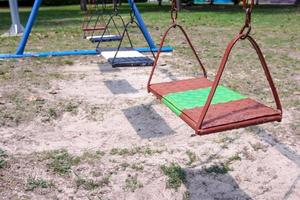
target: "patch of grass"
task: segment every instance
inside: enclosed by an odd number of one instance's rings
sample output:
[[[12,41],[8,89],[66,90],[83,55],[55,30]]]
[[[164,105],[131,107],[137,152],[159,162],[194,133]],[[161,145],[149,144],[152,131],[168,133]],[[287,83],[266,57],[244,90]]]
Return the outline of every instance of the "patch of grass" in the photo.
[[[100,156],[104,156],[105,154],[105,152],[100,150],[98,150],[97,149],[96,154]]]
[[[122,170],[126,170],[126,168],[127,168],[131,165],[129,163],[125,162],[121,163],[120,166],[124,169]]]
[[[65,78],[63,74],[56,72],[52,72],[47,74],[50,78],[59,79],[64,79]]]
[[[80,160],[84,160],[91,161],[100,159],[101,157],[105,155],[105,152],[98,150],[94,152],[86,151],[80,156]]]
[[[113,155],[122,155],[120,156],[125,155],[129,155],[130,153],[130,151],[126,148],[121,149],[117,148],[113,148],[112,150],[111,148],[110,154]]]
[[[190,199],[190,195],[189,191],[186,191],[183,195],[183,196],[182,200],[189,200]]]
[[[160,153],[163,151],[158,150],[154,150],[149,147],[135,147],[131,149],[123,148],[115,148],[111,149],[110,154],[113,155],[117,155],[124,156],[124,155],[128,156],[132,156],[136,154],[142,154],[146,156],[150,156],[156,153]]]
[[[99,180],[85,179],[78,176],[77,177],[76,182],[76,186],[77,188],[81,187],[85,189],[86,190],[93,190],[98,188],[101,187],[107,186],[110,182],[110,176],[106,176],[102,177],[103,178]]]
[[[230,157],[226,160],[226,162],[218,164],[215,164],[207,168],[205,168],[205,171],[208,173],[225,174],[228,173],[228,172],[233,170],[234,169],[230,168],[230,163],[231,165],[233,161],[241,160],[241,157],[237,154],[235,155],[234,155]]]
[[[208,173],[224,174],[228,173],[228,172],[232,170],[228,167],[230,166],[223,163],[219,163],[221,164],[215,164],[207,168],[205,168],[205,171]]]
[[[77,104],[73,102],[70,102],[66,105],[65,110],[67,112],[71,112],[69,113],[76,114],[78,111],[78,104]]]
[[[133,170],[140,171],[144,170],[144,166],[141,164],[134,163],[136,164],[132,164],[131,167]]]
[[[237,154],[235,155],[234,155],[228,158],[227,163],[229,163],[229,164],[233,162],[234,161],[241,161],[241,157]]]
[[[194,163],[197,159],[197,157],[195,153],[190,150],[187,150],[186,153],[189,159],[189,160],[187,164],[188,165],[190,165]]]
[[[176,163],[172,163],[170,166],[162,165],[161,168],[162,172],[163,170],[164,175],[168,176],[167,187],[171,188],[178,189],[185,180],[186,175],[182,168],[177,164]]]
[[[26,189],[24,190],[28,191],[32,191],[37,188],[50,188],[54,187],[54,185],[52,181],[49,181],[51,182],[45,180],[41,178],[35,179],[37,178],[28,178],[27,181],[26,185]]]
[[[51,119],[56,119],[58,117],[57,110],[56,112],[55,108],[49,108],[48,111],[48,115],[49,119],[48,117],[49,121]]]
[[[260,142],[256,142],[258,143],[250,143],[251,147],[255,150],[253,151],[257,151],[261,150],[266,151],[267,147],[267,146]]]
[[[6,160],[5,159],[7,156],[6,152],[4,150],[0,149],[0,169],[4,168],[6,164]]]
[[[71,65],[69,66],[74,65],[74,61],[70,60],[65,60],[64,63],[66,65]]]
[[[52,159],[51,160],[51,161],[48,165],[49,168],[54,172],[59,174],[60,175],[64,175],[69,174],[72,166],[76,165],[80,162],[80,158],[71,156],[66,150],[64,150],[56,151],[58,150],[48,153],[48,158]]]
[[[129,191],[133,192],[137,190],[138,189],[143,187],[142,182],[141,184],[138,180],[138,176],[137,175],[133,176],[129,175],[128,176],[125,181],[125,185],[124,189],[127,191]]]

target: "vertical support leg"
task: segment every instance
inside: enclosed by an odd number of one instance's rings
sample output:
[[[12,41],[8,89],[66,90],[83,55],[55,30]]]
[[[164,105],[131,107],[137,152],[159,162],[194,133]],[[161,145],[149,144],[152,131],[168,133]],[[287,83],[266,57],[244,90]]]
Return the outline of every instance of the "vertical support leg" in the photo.
[[[16,51],[17,56],[18,55],[22,55],[23,54],[32,28],[38,13],[39,8],[42,2],[42,0],[35,0],[34,4],[29,17],[22,37],[18,47]]]
[[[12,24],[8,34],[11,36],[15,36],[23,32],[24,29],[20,22],[19,14],[18,9],[18,1],[16,0],[9,0],[10,11]]]
[[[134,4],[134,0],[128,0],[129,5],[131,6],[134,11],[134,14],[137,21],[140,27],[145,39],[146,40],[148,44],[151,49],[155,49],[156,47],[156,46],[148,30],[146,25],[143,20],[141,15],[135,3]]]

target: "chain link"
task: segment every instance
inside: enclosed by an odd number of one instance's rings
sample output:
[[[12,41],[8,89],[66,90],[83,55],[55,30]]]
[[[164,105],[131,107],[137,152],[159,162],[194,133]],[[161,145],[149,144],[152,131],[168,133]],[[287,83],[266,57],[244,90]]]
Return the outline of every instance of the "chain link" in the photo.
[[[178,8],[176,0],[172,0],[171,16],[172,21],[174,25],[175,26],[176,26],[176,22],[178,15]]]
[[[251,30],[251,18],[254,2],[254,0],[249,0],[251,1],[249,7],[248,4],[248,0],[243,0],[243,8],[245,11],[245,21],[244,25],[240,31],[240,35],[241,34],[244,36],[240,38],[242,39],[246,39],[249,34],[250,34]]]

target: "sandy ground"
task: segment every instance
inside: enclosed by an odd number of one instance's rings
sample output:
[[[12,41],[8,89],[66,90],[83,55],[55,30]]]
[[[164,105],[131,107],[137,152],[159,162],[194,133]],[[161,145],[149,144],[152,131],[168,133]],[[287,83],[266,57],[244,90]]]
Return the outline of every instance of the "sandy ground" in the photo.
[[[60,99],[76,101],[79,105],[76,114],[66,113],[60,118],[45,124],[38,118],[27,124],[22,124],[16,127],[0,127],[0,147],[8,153],[8,167],[0,170],[0,199],[148,199],[208,199],[268,199],[272,200],[283,199],[295,200],[300,199],[300,145],[294,135],[286,129],[282,128],[294,119],[293,112],[285,109],[285,116],[282,124],[274,123],[194,138],[192,130],[150,94],[146,90],[146,84],[150,68],[123,68],[113,69],[107,64],[103,62],[90,62],[91,58],[87,57],[70,66],[63,67],[60,73],[76,75],[80,78],[70,80],[52,81],[50,89],[38,92],[41,97],[54,101]],[[60,176],[47,168],[47,160],[40,159],[39,154],[46,151],[65,149],[72,155],[82,155],[83,152],[101,150],[105,154],[99,159],[81,162],[77,165],[73,166],[70,175]],[[185,182],[177,189],[169,188],[167,184],[167,178],[163,173],[160,166],[171,163],[178,163],[185,173]],[[109,173],[109,182],[103,186],[90,189],[76,186],[75,180],[78,176],[95,179],[99,179]],[[25,190],[28,177],[41,177],[54,183],[55,187],[49,188],[38,188],[31,191]],[[224,174],[214,173],[209,173],[205,169],[214,164],[224,162],[234,155],[238,155],[240,159],[230,162],[230,171]],[[153,153],[149,154],[141,153],[118,155],[110,153],[113,148],[124,148],[131,149],[136,147],[149,148]],[[164,66],[156,74],[155,81],[168,81],[175,78],[168,72],[169,66]],[[140,185],[132,191],[126,187],[126,181],[130,177],[136,177]],[[188,150],[196,154],[196,158],[191,164],[187,155]],[[124,163],[142,165],[143,170],[132,167],[124,167]],[[276,137],[268,130],[276,130],[277,134],[285,137]],[[182,78],[175,73],[176,78]],[[93,108],[93,112],[87,112]]]

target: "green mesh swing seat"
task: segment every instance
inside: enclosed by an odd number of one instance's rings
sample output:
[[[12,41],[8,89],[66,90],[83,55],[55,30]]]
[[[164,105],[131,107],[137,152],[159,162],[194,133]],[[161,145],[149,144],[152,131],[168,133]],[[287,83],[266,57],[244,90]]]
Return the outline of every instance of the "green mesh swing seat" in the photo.
[[[247,21],[239,34],[228,44],[213,82],[207,78],[207,73],[188,36],[183,27],[176,23],[177,12],[175,0],[172,1],[172,23],[163,36],[148,82],[147,88],[149,92],[155,95],[165,105],[191,127],[197,135],[202,135],[260,124],[276,121],[280,122],[282,119],[282,109],[279,97],[264,57],[257,43],[249,34],[251,30]],[[229,56],[236,43],[241,40],[248,40],[256,51],[276,104],[276,108],[272,108],[261,103],[253,99],[239,93],[229,88],[219,85],[220,80],[226,65]],[[175,28],[181,30],[194,54],[203,72],[203,77],[189,79],[176,81],[157,83],[152,83],[152,79],[159,59],[162,47],[169,32]],[[243,0],[244,8],[247,3]],[[251,7],[255,3],[251,0]],[[244,34],[246,28],[250,29]],[[246,19],[251,19],[248,15]],[[249,9],[246,13],[249,14]]]

